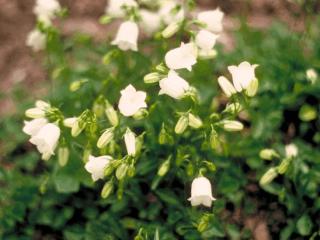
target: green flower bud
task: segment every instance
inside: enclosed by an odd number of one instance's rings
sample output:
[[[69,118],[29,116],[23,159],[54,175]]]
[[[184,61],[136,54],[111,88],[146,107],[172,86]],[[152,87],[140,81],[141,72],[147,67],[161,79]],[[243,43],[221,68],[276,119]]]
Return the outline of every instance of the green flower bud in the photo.
[[[109,121],[112,125],[112,126],[116,127],[119,123],[119,120],[118,115],[116,111],[111,104],[107,101],[106,102],[106,108],[105,113]]]
[[[159,143],[159,144],[163,145],[166,144],[170,145],[173,144],[173,140],[172,136],[169,135],[166,130],[164,124],[162,124],[162,127],[160,131],[158,139]]]
[[[258,89],[259,83],[258,79],[256,78],[254,78],[250,83],[246,90],[245,91],[246,95],[250,97],[252,97],[256,95]]]
[[[163,162],[158,170],[157,175],[162,177],[162,176],[166,175],[166,174],[170,168],[171,156],[167,159],[167,160]]]
[[[73,137],[77,137],[84,129],[85,128],[85,124],[81,124],[83,125],[81,127],[80,124],[81,126],[80,119],[77,119],[74,123],[71,130],[71,134]]]
[[[58,161],[60,166],[62,167],[66,165],[68,161],[69,157],[69,150],[65,145],[64,147],[60,147],[58,151]]]
[[[271,168],[264,174],[260,180],[260,185],[266,185],[270,183],[277,177],[278,173],[276,168],[273,167]]]
[[[211,216],[208,214],[204,214],[201,218],[197,227],[197,229],[200,233],[204,232],[207,228],[209,224]]]
[[[113,187],[113,181],[111,180],[107,182],[106,182],[102,189],[101,193],[101,197],[105,199],[106,198],[112,193],[114,185]]]
[[[110,23],[112,21],[112,17],[108,15],[104,15],[99,18],[99,23],[104,25]]]
[[[80,80],[74,81],[69,85],[69,89],[71,92],[75,92],[77,91],[81,88],[84,83],[88,82],[88,80],[87,79],[84,79]]]
[[[284,158],[278,167],[278,173],[282,175],[285,174],[291,162],[292,158],[285,158],[285,160]]]
[[[175,127],[175,133],[178,134],[182,134],[187,128],[189,123],[189,119],[187,115],[182,115],[179,119]]]
[[[155,69],[160,73],[167,75],[169,70],[165,65],[166,64],[162,63],[158,65],[157,65]]]
[[[91,154],[91,148],[88,148],[88,147],[84,150],[83,155],[83,159],[82,159],[84,163],[88,162],[89,158],[89,157]]]
[[[165,38],[169,38],[171,37],[179,31],[181,24],[181,22],[177,21],[179,22],[175,21],[177,22],[173,22],[166,27],[162,32],[162,37]]]
[[[159,82],[162,78],[162,76],[157,72],[154,72],[150,73],[144,76],[144,81],[146,84],[150,84]]]
[[[131,164],[128,168],[128,169],[127,173],[128,177],[133,177],[135,174],[135,168],[133,164]]]
[[[230,132],[239,131],[243,130],[243,126],[244,127],[242,123],[238,121],[230,120],[223,120],[220,122],[225,130]]]
[[[104,175],[105,177],[110,176],[113,172],[115,168],[115,161],[112,161],[112,163],[111,161],[109,165],[108,163],[104,170]]]
[[[225,112],[227,112],[233,114],[237,114],[243,110],[243,109],[240,103],[236,102],[237,103],[232,103],[227,105],[224,111]]]
[[[100,137],[97,142],[97,147],[100,148],[100,149],[105,147],[113,140],[114,136],[114,129],[113,127],[111,128],[106,129],[102,135]]]
[[[190,113],[188,115],[189,126],[193,128],[197,129],[203,126],[203,123],[201,119],[199,119],[201,118]]]
[[[129,166],[128,167],[127,163],[123,163],[117,168],[116,172],[116,176],[118,180],[120,180],[124,178],[127,174],[127,173]]]
[[[215,150],[219,148],[220,143],[217,132],[213,129],[212,128],[210,135],[210,145],[213,150]]]
[[[139,120],[140,120],[148,116],[148,112],[147,110],[143,108],[144,109],[141,109],[134,114],[133,117],[134,119]]]
[[[42,118],[46,116],[44,115],[46,115],[44,110],[40,108],[29,108],[31,109],[27,109],[25,113],[26,116],[30,118]]]
[[[265,149],[261,150],[259,154],[260,158],[267,160],[272,160],[274,158],[278,158],[280,157],[278,153],[275,150],[271,149]]]

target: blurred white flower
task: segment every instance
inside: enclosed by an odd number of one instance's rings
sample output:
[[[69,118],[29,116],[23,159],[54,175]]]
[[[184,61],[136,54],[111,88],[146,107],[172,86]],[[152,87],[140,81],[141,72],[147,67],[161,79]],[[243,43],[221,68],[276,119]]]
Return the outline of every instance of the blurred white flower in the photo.
[[[207,178],[203,177],[198,177],[193,180],[191,187],[191,197],[187,200],[191,201],[191,205],[194,206],[203,205],[207,207],[211,207],[212,203],[212,201],[216,200],[212,195],[212,190],[210,181]]]
[[[164,23],[168,25],[174,22],[179,22],[183,20],[184,18],[184,11],[182,7],[178,8],[177,9],[178,4],[177,1],[171,0],[162,0],[160,3],[159,15]]]
[[[232,120],[224,120],[220,121],[220,122],[224,129],[225,130],[230,132],[239,131],[243,130],[244,127],[242,123],[238,121]]]
[[[47,25],[51,25],[51,21],[55,16],[55,14],[61,10],[61,7],[58,1],[56,0],[36,0],[36,3],[33,10],[34,14],[37,15],[38,20],[42,21],[43,22]]]
[[[37,134],[42,127],[48,123],[47,119],[43,118],[38,118],[30,121],[24,121],[24,123],[23,132],[31,136],[33,136]]]
[[[26,110],[25,115],[30,118],[44,118],[46,114],[46,111],[49,107],[50,109],[50,104],[41,100],[37,100],[35,103],[35,107]]]
[[[52,123],[48,123],[42,127],[36,134],[31,137],[30,142],[36,146],[38,150],[42,155],[42,159],[44,160],[48,160],[54,153],[56,146],[57,146],[60,135],[60,131],[59,127]]]
[[[201,50],[208,51],[212,50],[215,44],[217,39],[219,36],[206,30],[200,30],[197,34],[195,40],[196,44]]]
[[[232,76],[234,88],[239,92],[240,92],[244,89],[247,89],[250,84],[255,78],[255,68],[259,65],[255,64],[252,65],[248,62],[244,61],[237,66],[229,66],[228,69]]]
[[[218,78],[218,82],[221,88],[228,98],[229,97],[237,92],[236,91],[236,90],[232,84],[228,79],[223,76],[221,76]]]
[[[181,69],[185,68],[191,71],[192,67],[197,61],[196,56],[197,58],[197,51],[196,47],[193,43],[189,43],[187,44],[181,43],[181,46],[177,48],[171,50],[166,53],[165,58],[165,62],[168,67],[173,70]]]
[[[128,155],[131,156],[135,156],[136,152],[136,138],[134,133],[133,133],[128,127],[124,136],[124,139]]]
[[[316,69],[311,68],[307,70],[306,73],[307,80],[308,80],[313,84],[315,83],[318,77],[318,75],[316,71],[314,70]]]
[[[119,101],[118,107],[120,112],[125,116],[127,117],[132,116],[136,113],[142,108],[146,108],[147,106],[146,101],[145,103],[146,96],[146,92],[142,91],[136,91],[136,90],[130,83],[125,89],[121,91],[121,97]]]
[[[106,13],[107,14],[112,17],[124,17],[126,14],[124,7],[137,7],[138,5],[136,1],[134,0],[109,0],[108,4],[105,11]]]
[[[151,35],[157,31],[158,31],[161,25],[161,19],[160,17],[157,13],[150,11],[142,9],[140,12],[141,20],[140,25],[143,30],[147,35]]]
[[[135,22],[131,21],[126,21],[121,24],[118,30],[116,37],[112,43],[110,44],[115,45],[117,45],[120,49],[124,51],[131,50],[136,51],[138,50],[137,45],[138,36],[139,32],[138,26]]]
[[[159,93],[160,95],[165,94],[166,94],[172,97],[172,98],[179,99],[183,97],[188,89],[190,88],[189,83],[178,75],[175,71],[171,70],[172,71],[169,71],[167,78],[162,79],[159,83],[161,89]]]
[[[224,14],[219,8],[217,9],[208,11],[200,12],[197,17],[197,19],[201,22],[205,23],[206,25],[205,29],[215,33],[220,33],[223,29],[222,21],[223,19]]]
[[[27,37],[26,44],[27,46],[32,48],[35,52],[45,49],[46,45],[46,35],[38,30],[36,29],[30,32]]]
[[[90,173],[93,180],[93,181],[97,181],[99,179],[103,179],[104,175],[104,171],[105,167],[109,164],[112,159],[112,157],[107,155],[98,157],[95,157],[91,155],[89,156],[89,160],[85,165],[85,169]]]
[[[292,143],[287,145],[286,144],[285,149],[286,157],[291,158],[296,157],[298,154],[298,149],[296,145]]]

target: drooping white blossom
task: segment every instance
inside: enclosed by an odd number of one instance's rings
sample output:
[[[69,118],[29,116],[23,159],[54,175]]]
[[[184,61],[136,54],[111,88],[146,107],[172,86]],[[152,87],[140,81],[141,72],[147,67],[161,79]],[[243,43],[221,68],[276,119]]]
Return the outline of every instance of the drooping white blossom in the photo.
[[[292,143],[287,145],[286,144],[285,149],[286,157],[291,158],[296,157],[298,154],[298,149],[296,145]]]
[[[169,71],[167,78],[160,80],[159,84],[161,89],[159,93],[159,95],[166,94],[176,99],[180,99],[185,96],[186,91],[188,91],[190,87],[189,83],[178,75],[175,71],[171,70],[172,71]]]
[[[160,16],[156,13],[151,11],[142,9],[139,13],[140,13],[141,19],[140,25],[143,30],[147,35],[151,35],[157,31],[158,31],[161,25],[161,20]]]
[[[31,137],[30,142],[36,146],[38,150],[42,155],[42,160],[47,160],[53,155],[59,140],[60,134],[60,130],[58,126],[52,123],[48,123],[42,127],[36,134]]]
[[[168,25],[174,22],[179,22],[183,20],[184,18],[184,11],[182,7],[179,8],[176,7],[179,6],[177,2],[178,1],[170,0],[163,0],[161,1],[160,2],[159,15],[164,23]]]
[[[124,7],[137,7],[138,5],[136,1],[134,0],[109,0],[108,4],[105,11],[107,15],[118,18],[120,17],[124,17],[126,14]]]
[[[255,68],[259,65],[255,64],[251,65],[249,62],[245,61],[243,62],[242,62],[237,66],[229,66],[228,69],[232,76],[233,84],[235,88],[238,92],[240,92],[244,89],[246,89],[255,78]]]
[[[145,101],[146,97],[146,92],[142,91],[138,91],[130,84],[124,89],[120,92],[121,96],[118,106],[120,113],[127,117],[132,116],[136,113],[140,110],[140,109],[148,107]]]
[[[223,29],[222,21],[223,19],[224,13],[218,8],[214,10],[200,12],[197,17],[197,20],[205,24],[206,25],[205,28],[206,29],[214,33],[220,33]]]
[[[117,34],[115,38],[111,43],[113,45],[117,45],[121,50],[125,51],[129,50],[136,51],[138,50],[137,43],[139,31],[138,26],[135,22],[131,21],[126,21],[121,24],[118,30]]]
[[[217,39],[219,36],[209,31],[205,30],[200,30],[197,34],[195,40],[196,44],[201,50],[206,51],[211,51],[215,44]]]
[[[30,32],[27,37],[26,44],[27,46],[32,48],[33,51],[37,52],[41,50],[45,49],[46,45],[46,35],[38,30],[36,29]]]
[[[37,134],[43,126],[47,124],[48,123],[47,119],[43,118],[39,118],[29,121],[24,121],[24,123],[23,132],[31,136],[33,136]]]
[[[90,173],[93,180],[93,181],[97,181],[99,179],[103,179],[104,175],[104,171],[105,167],[109,164],[112,159],[112,157],[107,155],[103,156],[95,157],[91,155],[90,154],[88,162],[85,165],[85,169]]]
[[[34,14],[37,15],[38,20],[42,22],[46,25],[51,25],[51,20],[55,17],[56,13],[60,11],[61,9],[61,7],[58,1],[56,0],[36,0],[36,3],[33,10]]]
[[[165,58],[165,62],[169,69],[176,70],[185,68],[191,71],[192,67],[197,61],[197,50],[194,44],[192,43],[186,43],[188,44],[181,43],[181,46],[177,48],[171,50],[166,53]]]
[[[203,177],[198,177],[193,180],[191,187],[191,197],[187,200],[191,201],[191,205],[194,206],[203,205],[207,207],[211,207],[212,203],[212,201],[216,200],[212,195],[212,190],[210,181],[207,178]]]
[[[136,138],[134,133],[128,128],[126,131],[125,136],[124,134],[124,139],[128,155],[131,156],[135,156],[136,152]]]

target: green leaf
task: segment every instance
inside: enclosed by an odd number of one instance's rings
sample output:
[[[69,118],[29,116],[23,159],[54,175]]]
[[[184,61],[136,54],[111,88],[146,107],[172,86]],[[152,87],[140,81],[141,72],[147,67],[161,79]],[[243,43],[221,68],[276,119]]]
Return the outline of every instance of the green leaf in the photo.
[[[308,215],[306,214],[304,214],[304,215],[300,217],[296,224],[297,229],[300,235],[305,236],[307,236],[311,234],[311,232],[313,225],[312,221]]]

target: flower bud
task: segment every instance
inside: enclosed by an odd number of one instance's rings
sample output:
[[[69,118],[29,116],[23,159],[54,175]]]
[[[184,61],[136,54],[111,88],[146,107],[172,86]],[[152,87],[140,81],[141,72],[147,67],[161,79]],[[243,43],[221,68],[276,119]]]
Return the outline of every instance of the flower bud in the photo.
[[[37,108],[29,108],[31,109],[27,109],[25,113],[26,116],[30,118],[44,118],[45,116],[45,111],[43,109]]]
[[[264,159],[265,160],[272,160],[274,158],[278,158],[279,156],[279,155],[275,150],[271,149],[264,149],[262,150],[261,150],[259,154],[260,158]]]
[[[117,161],[113,161],[105,167],[104,172],[104,176],[106,177],[110,175],[111,175],[115,168],[115,164],[113,164]]]
[[[136,138],[134,133],[133,133],[128,127],[124,136],[125,143],[128,155],[131,156],[135,156],[136,152]]]
[[[269,169],[262,177],[259,182],[261,186],[271,183],[274,179],[275,178],[277,177],[278,173],[276,168],[273,167]]]
[[[69,89],[71,92],[75,92],[80,89],[81,85],[82,87],[82,82],[79,80],[75,81],[74,80],[71,84],[70,82]]]
[[[63,124],[65,127],[72,128],[76,121],[77,121],[77,117],[70,117],[72,118],[67,118],[63,120]]]
[[[225,112],[227,112],[233,114],[237,114],[243,110],[243,109],[240,103],[236,102],[237,103],[232,103],[227,105],[224,111]]]
[[[50,107],[50,104],[42,100],[37,100],[35,103],[36,108],[45,109]]]
[[[144,76],[144,83],[149,84],[155,83],[159,82],[162,78],[162,76],[157,72],[154,72],[150,73]]]
[[[114,136],[114,129],[113,127],[111,128],[106,129],[100,137],[97,142],[97,147],[100,148],[100,149],[105,147],[106,146],[113,140]]]
[[[116,127],[119,123],[119,120],[118,115],[116,111],[111,104],[107,101],[106,102],[106,108],[105,113],[109,121],[112,125],[112,126]]]
[[[113,190],[113,182],[114,181],[110,180],[109,181],[105,183],[101,192],[101,197],[105,199],[106,198],[110,195]]]
[[[258,89],[259,83],[258,79],[256,78],[254,78],[250,83],[246,89],[245,92],[247,96],[252,97],[256,95]]]
[[[168,144],[173,144],[173,140],[172,136],[169,135],[166,130],[164,124],[162,124],[162,127],[160,131],[158,139],[160,145],[161,143],[161,145]]]
[[[135,168],[133,164],[131,164],[128,168],[128,169],[127,173],[128,177],[133,177],[135,174]]]
[[[129,166],[128,167],[127,163],[123,163],[117,168],[116,173],[116,178],[119,180],[123,179],[127,174],[127,173]]]
[[[298,149],[296,145],[292,143],[285,146],[286,157],[288,158],[292,158],[296,157],[298,153]]]
[[[91,148],[87,147],[86,147],[83,153],[83,155],[82,159],[84,163],[87,163],[91,154],[91,150],[92,152]]]
[[[212,128],[210,135],[210,145],[213,150],[217,150],[219,147],[219,142],[220,144],[217,132],[213,129]]]
[[[285,158],[285,160],[284,158],[278,167],[278,173],[282,175],[285,174],[292,160],[292,158]]]
[[[223,76],[220,76],[218,79],[218,83],[223,91],[227,97],[229,97],[237,92],[236,91],[236,90],[229,80]]]
[[[64,147],[60,147],[58,151],[58,161],[60,166],[62,167],[66,165],[68,161],[69,157],[69,150],[65,145]]]
[[[220,122],[225,130],[230,132],[239,131],[243,130],[243,126],[244,127],[242,123],[238,121],[230,120],[223,120]]]
[[[169,70],[165,65],[166,64],[162,63],[158,65],[157,65],[155,69],[157,69],[155,70],[163,74],[167,75]]]
[[[162,177],[162,176],[166,175],[166,174],[170,168],[171,156],[167,159],[167,160],[163,162],[158,170],[157,175]]]
[[[214,59],[217,55],[218,54],[216,50],[214,49],[210,49],[212,50],[203,51],[205,50],[199,50],[198,55],[199,59],[205,60]]]
[[[185,131],[188,126],[189,122],[188,116],[186,115],[182,115],[179,119],[175,127],[175,133],[177,134],[181,134]]]
[[[143,109],[139,109],[133,116],[134,119],[139,120],[140,120],[148,116],[149,113],[148,112],[146,109],[142,108]]]
[[[136,145],[135,143],[136,147],[136,153],[135,155],[141,154],[140,153],[143,146],[145,132],[141,134],[136,138]]]
[[[201,118],[190,113],[188,115],[189,126],[193,128],[197,129],[203,126],[203,123],[201,119],[199,119]]]
[[[201,218],[197,227],[197,229],[200,233],[204,232],[207,228],[209,224],[210,220],[210,215],[208,214],[204,214]]]
[[[92,110],[98,118],[102,117],[103,116],[105,111],[105,107],[104,102],[97,100],[99,101],[95,101],[93,105]]]
[[[169,38],[171,37],[179,31],[181,24],[181,22],[177,21],[175,22],[173,22],[166,27],[162,32],[162,37],[165,38]]]
[[[307,80],[308,80],[313,84],[317,81],[318,75],[316,71],[312,68],[310,70],[309,68],[306,72],[306,74]]]
[[[85,128],[85,124],[82,125],[84,126],[80,126],[80,119],[77,119],[74,123],[71,130],[71,134],[73,137],[77,137],[84,129]]]

